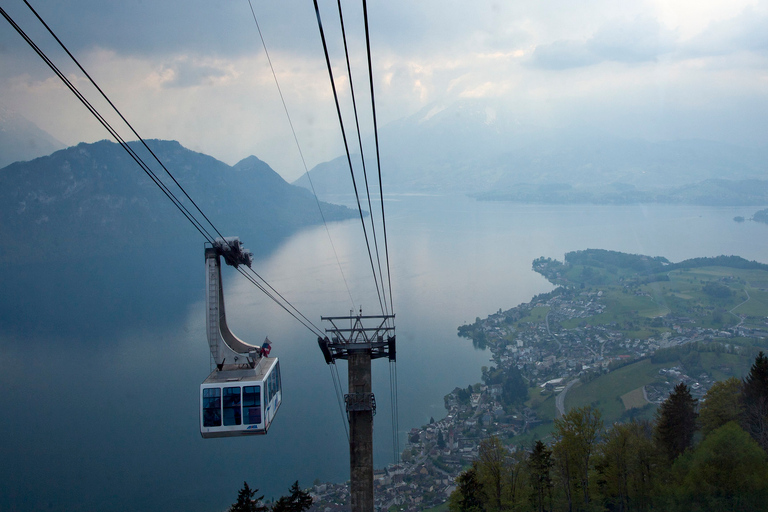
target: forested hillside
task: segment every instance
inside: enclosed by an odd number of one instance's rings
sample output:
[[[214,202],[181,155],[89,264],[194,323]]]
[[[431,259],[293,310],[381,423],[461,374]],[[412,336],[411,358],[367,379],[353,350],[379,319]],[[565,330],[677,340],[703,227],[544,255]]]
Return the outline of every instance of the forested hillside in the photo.
[[[478,460],[457,478],[457,488],[450,498],[451,512],[470,512],[511,510],[530,511],[639,511],[654,510],[677,511],[759,511],[768,508],[768,394],[768,359],[762,352],[757,356],[748,376],[743,381],[733,378],[714,384],[699,404],[685,384],[679,384],[661,405],[654,420],[606,425],[597,409],[590,406],[573,409],[554,422],[551,444],[537,440],[526,450],[511,450],[495,436],[481,442]]]

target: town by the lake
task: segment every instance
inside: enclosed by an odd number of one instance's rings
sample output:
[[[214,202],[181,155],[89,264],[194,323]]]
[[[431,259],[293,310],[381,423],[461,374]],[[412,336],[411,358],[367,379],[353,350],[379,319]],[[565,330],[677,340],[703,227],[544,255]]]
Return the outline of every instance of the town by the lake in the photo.
[[[559,287],[510,309],[497,312],[458,329],[459,335],[470,339],[480,349],[490,350],[489,365],[479,369],[483,381],[467,388],[456,388],[445,396],[446,415],[407,432],[407,445],[399,462],[374,472],[376,510],[416,511],[432,508],[446,502],[456,487],[455,478],[478,457],[479,442],[493,435],[501,438],[511,451],[528,450],[535,439],[546,440],[554,418],[565,413],[567,395],[582,386],[635,367],[643,369],[644,380],[637,380],[637,387],[617,396],[621,417],[605,416],[614,422],[632,417],[649,417],[677,383],[685,382],[695,398],[701,399],[714,382],[728,376],[742,376],[737,364],[746,364],[756,349],[765,345],[768,334],[768,307],[761,301],[768,285],[768,266],[742,260],[701,259],[675,264],[659,259],[601,251],[570,253],[572,261],[563,263],[544,257],[534,261],[533,268]],[[348,483],[315,483],[311,490],[316,511],[346,510],[349,496]]]

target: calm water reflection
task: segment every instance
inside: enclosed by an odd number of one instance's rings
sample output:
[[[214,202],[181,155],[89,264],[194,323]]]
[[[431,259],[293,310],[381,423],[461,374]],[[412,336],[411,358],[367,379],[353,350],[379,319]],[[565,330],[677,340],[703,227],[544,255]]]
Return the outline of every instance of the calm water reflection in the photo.
[[[0,510],[223,510],[233,501],[244,479],[271,498],[284,494],[295,479],[308,486],[314,479],[339,481],[348,478],[346,438],[330,375],[312,334],[232,271],[224,273],[229,324],[239,336],[256,343],[268,334],[283,365],[284,403],[268,437],[202,440],[197,429],[197,388],[210,369],[203,322],[203,265],[200,253],[199,294],[186,304],[181,324],[147,328],[138,319],[135,328],[81,339],[75,336],[35,338],[0,333],[1,438]],[[550,290],[552,286],[531,270],[531,261],[540,255],[562,259],[564,252],[593,247],[664,256],[674,261],[692,257],[734,254],[768,263],[768,226],[731,220],[737,215],[749,217],[759,208],[713,208],[669,206],[552,206],[479,203],[462,197],[402,196],[387,200],[389,242],[398,338],[399,430],[402,443],[407,429],[444,416],[443,396],[453,388],[476,382],[490,355],[456,336],[457,325],[528,300],[535,294]],[[322,315],[343,315],[362,306],[364,313],[375,314],[377,305],[359,222],[351,221],[328,226],[336,253],[323,226],[296,234],[269,257],[256,262],[253,267],[318,326]],[[376,465],[388,464],[393,458],[388,363],[376,360],[374,367]],[[344,381],[346,366],[341,362],[338,367]],[[30,362],[29,347],[34,347],[35,357]]]

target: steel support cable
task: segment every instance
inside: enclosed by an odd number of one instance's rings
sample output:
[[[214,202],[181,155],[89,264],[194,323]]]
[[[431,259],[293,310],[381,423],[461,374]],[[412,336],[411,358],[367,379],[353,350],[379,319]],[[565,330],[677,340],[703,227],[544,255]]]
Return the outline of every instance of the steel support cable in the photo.
[[[338,369],[334,361],[333,363],[328,365],[334,385],[334,389],[339,407],[341,417],[348,443],[350,442],[347,420],[344,413],[343,400],[343,392],[340,378],[338,374]]]
[[[285,304],[279,300],[259,282],[253,277],[247,274],[241,267],[237,267],[237,271],[252,283],[268,297],[285,310],[287,313],[293,317],[313,334],[317,336],[324,336],[323,332],[309,320],[294,306],[273,288],[262,278],[254,271],[248,267],[262,282],[279,296],[285,303]],[[289,309],[288,306],[296,312],[296,314]]]
[[[363,8],[365,33],[369,75],[370,90],[370,94],[372,109],[373,125],[377,163],[380,195],[382,223],[384,236],[385,254],[389,290],[390,304],[390,309],[394,313],[390,266],[386,224],[384,212],[384,204],[381,166],[377,122],[372,64],[367,8],[367,1],[362,1]]]
[[[321,329],[319,328],[310,320],[304,315],[289,301],[273,287],[260,275],[256,271],[250,267],[247,267],[253,275],[254,275],[262,282],[275,294],[291,308],[308,323],[314,328],[313,333],[321,337],[325,335]],[[278,301],[269,293],[268,296],[272,297],[277,303]],[[262,288],[263,291],[267,292]]]
[[[210,234],[194,216],[156,175],[136,152],[132,149],[112,126],[59,69],[10,16],[0,6],[0,12],[12,26],[63,82],[104,127],[118,142],[121,146],[164,193],[210,244],[214,241],[214,237]],[[309,327],[292,313],[262,286],[252,279],[248,279],[274,301],[306,327],[314,334],[322,336],[322,331],[315,326]],[[293,305],[278,293],[278,295],[300,315],[306,319]],[[266,280],[256,274],[269,288],[276,292]],[[215,231],[215,226],[211,225]]]
[[[380,195],[382,224],[384,236],[385,254],[391,311],[394,312],[389,256],[384,205],[380,154],[375,103],[375,96],[373,76],[367,8],[366,0],[363,0],[363,11],[369,78],[374,134]],[[392,395],[391,401],[392,405],[392,419],[394,435],[393,446],[395,464],[399,462],[400,453],[399,434],[399,410],[398,389],[397,368],[396,361],[390,361],[390,388]]]
[[[390,388],[390,410],[392,421],[392,439],[393,459],[394,463],[397,463],[398,459],[397,432],[395,425],[395,399],[393,379],[392,370],[392,363],[391,361],[389,366]]]
[[[365,240],[377,294],[380,304],[381,310],[384,311],[384,306],[382,300],[375,268],[373,261],[370,244],[365,224],[358,191],[355,179],[350,153],[339,102],[338,95],[335,85],[330,59],[328,51],[317,0],[313,0],[319,29],[324,51],[327,67],[335,102],[338,117],[344,145],[352,181]]]
[[[27,0],[23,1],[61,47],[95,87],[137,138],[187,198],[223,241],[224,237],[177,180],[157,156],[149,147],[143,138],[137,132],[119,110],[96,83],[90,75],[79,62],[36,11]]]
[[[354,90],[353,79],[343,16],[341,0],[337,0],[341,31],[343,41],[350,88],[350,94],[352,101],[355,123],[360,154],[361,163],[364,179],[365,188],[370,215],[370,221],[379,274],[382,289],[384,306],[382,312],[385,316],[389,314],[387,306],[381,262],[376,233],[375,224],[368,180],[360,127],[359,118],[356,102],[356,98]]]
[[[308,180],[319,211],[340,272],[351,302],[352,307],[354,307],[354,300],[344,273],[334,244],[317,194],[302,150],[280,86],[262,33],[251,1],[252,0],[248,0],[251,12],[268,62],[291,130]]]
[[[62,81],[79,100],[121,146],[137,164],[163,192],[203,236],[210,242],[214,239],[207,231],[155,174],[149,167],[127,143],[111,125],[46,55],[9,15],[0,6],[0,11],[9,23]]]
[[[316,192],[295,130],[280,86],[262,33],[252,5],[251,0],[248,0],[251,12],[268,62],[292,132],[299,154],[313,193],[335,257],[352,305],[354,308],[354,301],[344,273],[323,212]],[[329,370],[331,375],[343,425],[348,442],[349,442],[349,434],[348,427],[344,413],[342,388],[337,368],[335,364],[329,366]],[[301,315],[312,325],[316,328],[313,323]],[[320,332],[320,337],[324,337],[324,333]],[[254,274],[258,275],[255,271]]]
[[[397,444],[395,463],[399,462],[400,452],[399,424],[399,408],[398,387],[398,383],[397,364],[395,360],[390,363],[393,368],[394,380],[394,407],[395,429],[396,435],[395,439]]]

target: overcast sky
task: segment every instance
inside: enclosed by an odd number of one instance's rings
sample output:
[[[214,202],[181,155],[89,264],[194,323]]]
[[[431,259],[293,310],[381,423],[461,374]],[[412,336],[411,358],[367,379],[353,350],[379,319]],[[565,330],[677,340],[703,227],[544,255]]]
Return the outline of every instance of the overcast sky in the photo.
[[[704,138],[754,145],[768,142],[768,0],[540,1],[370,0],[368,6],[379,124],[413,114],[431,103],[446,104],[467,97],[504,103],[538,125],[563,130],[596,127],[621,136],[655,139]],[[144,138],[172,139],[231,164],[252,154],[266,161],[288,180],[296,179],[304,170],[247,0],[67,1],[29,0]],[[343,149],[312,1],[306,0],[252,1],[308,167],[340,155]],[[17,111],[66,144],[109,138],[107,134],[6,22],[0,19],[0,103]],[[344,0],[343,8],[365,132],[370,131],[361,1]],[[80,74],[20,0],[0,0],[0,4],[90,98],[96,98]],[[320,0],[322,18],[346,114],[350,108],[336,2]]]

